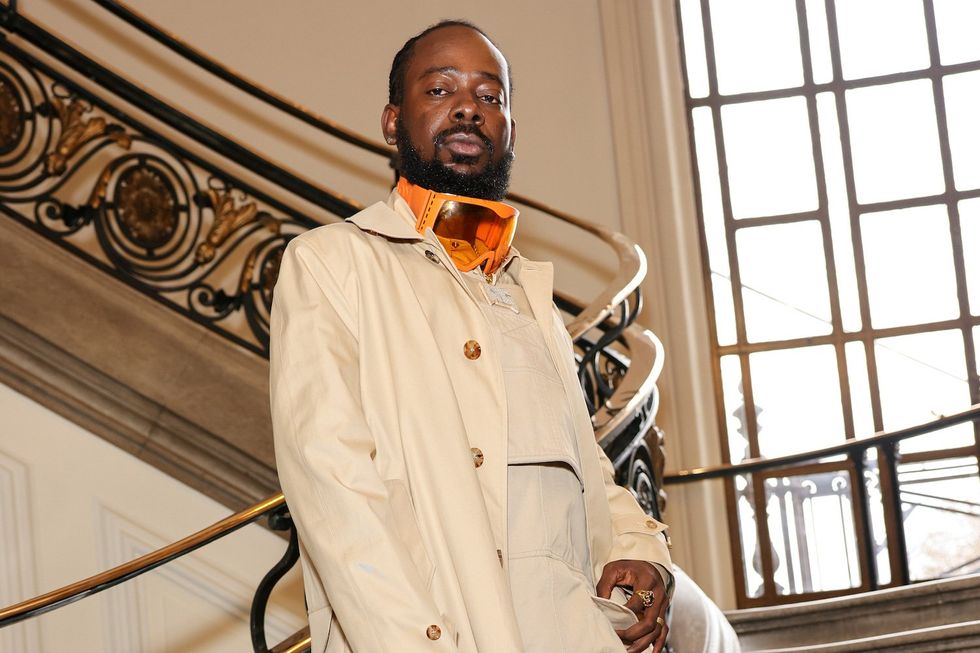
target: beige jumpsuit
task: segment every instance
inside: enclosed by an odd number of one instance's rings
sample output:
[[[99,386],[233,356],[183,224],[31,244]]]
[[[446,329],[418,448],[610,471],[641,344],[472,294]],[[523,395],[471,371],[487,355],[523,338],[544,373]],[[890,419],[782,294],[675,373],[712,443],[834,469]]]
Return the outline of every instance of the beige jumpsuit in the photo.
[[[623,628],[637,621],[633,613],[619,604],[595,597],[595,581],[592,577],[579,460],[572,419],[567,410],[563,387],[519,280],[519,261],[513,261],[490,287],[478,270],[464,275],[470,290],[498,332],[507,401],[508,427],[508,549],[507,567],[515,610],[526,653],[621,653],[625,648],[612,627]]]

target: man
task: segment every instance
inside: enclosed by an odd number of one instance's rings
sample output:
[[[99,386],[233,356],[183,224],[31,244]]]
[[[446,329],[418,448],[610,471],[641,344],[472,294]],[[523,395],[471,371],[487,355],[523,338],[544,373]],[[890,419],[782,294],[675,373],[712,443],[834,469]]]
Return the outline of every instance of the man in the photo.
[[[394,59],[381,126],[387,142],[398,145],[400,182],[386,202],[373,205],[342,224],[317,229],[292,240],[283,257],[272,316],[271,384],[277,460],[281,482],[300,534],[305,584],[314,652],[459,651],[467,653],[661,651],[666,637],[665,615],[672,581],[664,525],[644,515],[628,491],[613,484],[611,464],[597,446],[576,376],[570,340],[552,303],[552,267],[524,259],[510,245],[517,219],[516,211],[503,203],[515,141],[509,65],[498,49],[479,29],[467,23],[448,20],[409,40]]]

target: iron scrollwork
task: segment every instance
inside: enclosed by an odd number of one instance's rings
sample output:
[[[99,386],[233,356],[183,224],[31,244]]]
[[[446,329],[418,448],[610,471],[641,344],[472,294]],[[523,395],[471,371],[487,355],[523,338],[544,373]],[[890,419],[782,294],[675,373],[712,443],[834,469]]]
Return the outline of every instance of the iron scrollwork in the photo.
[[[269,319],[274,287],[283,250],[291,237],[317,225],[226,173],[193,160],[172,143],[150,133],[112,120],[101,101],[63,80],[47,76],[7,53],[0,57],[0,204],[4,211],[133,286],[259,354],[267,355]]]

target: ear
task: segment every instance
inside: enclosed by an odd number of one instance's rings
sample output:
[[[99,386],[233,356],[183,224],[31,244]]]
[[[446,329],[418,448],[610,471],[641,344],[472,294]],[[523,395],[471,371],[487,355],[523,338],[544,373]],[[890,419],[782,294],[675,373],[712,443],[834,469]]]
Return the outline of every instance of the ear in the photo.
[[[511,131],[509,144],[511,152],[513,153],[516,140],[516,123],[512,118],[510,122],[511,124]]]
[[[386,104],[382,112],[381,121],[382,132],[386,142],[390,145],[396,144],[396,135],[397,123],[400,112],[400,107],[392,104]]]

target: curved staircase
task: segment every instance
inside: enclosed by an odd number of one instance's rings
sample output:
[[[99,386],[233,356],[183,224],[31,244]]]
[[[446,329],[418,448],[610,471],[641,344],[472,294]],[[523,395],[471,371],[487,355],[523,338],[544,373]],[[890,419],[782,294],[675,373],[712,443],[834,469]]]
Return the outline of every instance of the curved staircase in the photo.
[[[826,653],[876,652],[919,653],[946,651],[980,651],[980,574],[932,581],[837,598],[806,602],[776,607],[754,608],[730,612],[726,615],[738,634],[743,652],[770,653],[800,653],[807,651]]]

